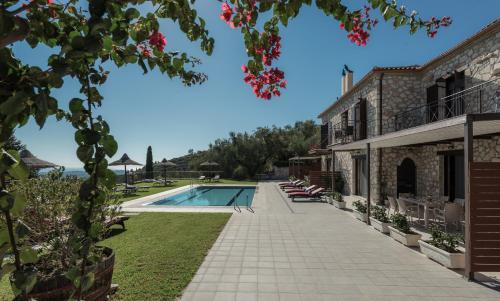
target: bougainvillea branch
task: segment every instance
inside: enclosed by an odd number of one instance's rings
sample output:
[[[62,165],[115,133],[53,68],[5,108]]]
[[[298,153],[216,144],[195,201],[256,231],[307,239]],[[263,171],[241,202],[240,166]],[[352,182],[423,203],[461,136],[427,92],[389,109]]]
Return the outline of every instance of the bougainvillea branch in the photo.
[[[286,87],[286,82],[284,78],[284,72],[277,67],[272,67],[273,62],[281,56],[281,38],[279,34],[279,26],[287,26],[289,20],[297,16],[303,5],[312,5],[312,0],[263,0],[259,1],[253,0],[220,0],[221,6],[220,19],[234,29],[239,29],[243,35],[249,61],[242,68],[244,74],[244,82],[250,85],[255,95],[259,98],[268,100],[275,96],[281,96],[280,89]],[[394,27],[408,26],[412,34],[421,28],[425,29],[429,37],[434,37],[440,27],[445,27],[451,24],[451,19],[447,17],[437,18],[433,17],[428,20],[421,19],[414,10],[409,15],[404,6],[398,6],[395,1],[379,0],[367,0],[367,5],[360,9],[351,9],[344,5],[342,0],[315,0],[315,6],[340,23],[340,28],[347,32],[347,38],[353,43],[359,46],[366,46],[370,36],[370,31],[380,22],[371,16],[372,10],[376,10],[384,20],[388,22],[392,20]],[[258,16],[271,10],[270,16],[260,30],[256,27]]]

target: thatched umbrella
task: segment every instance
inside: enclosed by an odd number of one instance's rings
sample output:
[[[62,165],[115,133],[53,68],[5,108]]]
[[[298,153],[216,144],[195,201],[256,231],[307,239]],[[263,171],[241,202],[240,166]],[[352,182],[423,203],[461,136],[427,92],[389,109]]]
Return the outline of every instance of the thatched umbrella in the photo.
[[[125,185],[127,185],[127,165],[137,165],[142,166],[143,164],[137,162],[129,158],[127,154],[125,152],[120,159],[113,162],[108,165],[111,166],[119,166],[123,165],[124,166],[125,176]]]
[[[200,166],[207,167],[211,172],[212,167],[219,166],[219,164],[215,162],[211,161],[208,161],[201,163]]]
[[[59,166],[55,164],[44,160],[42,160],[34,156],[30,151],[26,150],[22,150],[20,153],[20,158],[21,160],[28,168],[36,170],[40,169],[49,168],[54,168]]]
[[[166,174],[166,171],[167,167],[173,167],[178,165],[170,161],[166,160],[166,158],[165,158],[159,163],[163,168],[163,172],[165,184],[164,182],[165,187],[166,185],[167,178]]]

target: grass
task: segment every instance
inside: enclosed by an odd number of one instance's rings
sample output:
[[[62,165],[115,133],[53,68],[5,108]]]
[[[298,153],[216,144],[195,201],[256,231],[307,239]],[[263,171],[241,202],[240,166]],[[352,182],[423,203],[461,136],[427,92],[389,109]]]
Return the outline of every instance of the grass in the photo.
[[[184,180],[177,180],[174,184],[167,186],[154,186],[150,183],[139,183],[134,186],[151,186],[145,191],[140,191],[120,198],[120,202],[124,202],[150,195],[169,190],[190,184],[192,182],[186,179]],[[256,181],[241,181],[225,179],[221,179],[220,181],[213,184],[256,184]],[[199,183],[196,179],[194,183]]]
[[[116,258],[113,281],[119,285],[119,290],[113,298],[114,301],[145,300],[175,300],[193,277],[204,258],[231,215],[224,213],[143,213],[131,218],[126,224],[127,230],[123,231],[115,229],[112,236],[101,243],[114,249],[116,253]],[[0,300],[11,300],[3,293],[10,290],[5,277],[0,286]]]

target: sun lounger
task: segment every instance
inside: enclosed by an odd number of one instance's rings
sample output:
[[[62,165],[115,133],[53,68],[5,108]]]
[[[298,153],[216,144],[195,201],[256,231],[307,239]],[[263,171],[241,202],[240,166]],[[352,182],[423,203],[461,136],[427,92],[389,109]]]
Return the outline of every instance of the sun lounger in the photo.
[[[324,193],[325,189],[321,187],[320,188],[313,190],[315,191],[307,192],[300,192],[290,193],[289,196],[294,202],[296,198],[314,199],[317,199],[321,197]]]
[[[212,180],[215,182],[219,182],[220,180],[220,175],[215,175]]]
[[[197,179],[200,181],[205,181],[206,180],[206,176],[201,176]]]
[[[284,185],[280,187],[283,190],[293,188],[297,188],[302,187],[305,182],[303,181],[299,181],[299,182],[292,184],[288,185]]]
[[[291,188],[285,189],[285,193],[290,194],[288,193],[301,192],[308,192],[313,190],[317,188],[317,185],[311,185],[311,186],[304,188]]]
[[[296,181],[283,182],[278,184],[280,187],[285,186],[293,185],[301,181],[302,180],[294,180]]]

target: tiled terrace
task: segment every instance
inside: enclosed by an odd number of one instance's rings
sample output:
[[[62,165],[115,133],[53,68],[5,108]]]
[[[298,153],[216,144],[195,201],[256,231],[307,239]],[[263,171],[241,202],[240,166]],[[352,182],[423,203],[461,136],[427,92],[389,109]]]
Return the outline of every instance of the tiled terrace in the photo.
[[[251,213],[242,208],[242,212],[233,215],[182,297],[182,301],[203,300],[308,300],[360,300],[402,300],[406,301],[421,300],[457,300],[500,301],[500,292],[478,283],[467,282],[460,275],[433,262],[417,252],[400,244],[356,220],[347,212],[341,211],[326,203],[292,203],[284,197],[275,183],[260,183],[254,202],[255,213]]]

